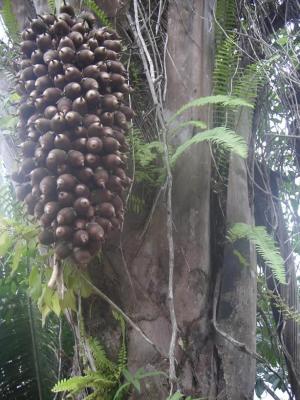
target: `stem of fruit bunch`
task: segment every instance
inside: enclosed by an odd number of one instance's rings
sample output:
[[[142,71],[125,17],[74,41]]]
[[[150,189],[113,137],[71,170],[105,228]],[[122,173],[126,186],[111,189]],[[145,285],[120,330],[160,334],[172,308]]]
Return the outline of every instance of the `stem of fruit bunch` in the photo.
[[[62,268],[61,261],[54,254],[53,263],[53,269],[52,274],[49,281],[48,282],[48,287],[52,289],[57,289],[59,294],[62,296],[63,294],[63,281]]]

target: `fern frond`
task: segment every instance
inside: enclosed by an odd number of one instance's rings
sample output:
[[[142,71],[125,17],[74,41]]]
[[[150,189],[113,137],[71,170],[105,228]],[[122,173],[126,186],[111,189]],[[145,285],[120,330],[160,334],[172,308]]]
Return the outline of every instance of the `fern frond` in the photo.
[[[121,314],[117,313],[118,312],[113,311],[114,318],[119,322],[121,330],[121,344],[118,355],[118,379],[121,375],[122,371],[124,371],[127,365],[127,357],[126,336],[126,328],[125,321]]]
[[[107,397],[105,397],[101,395],[97,392],[94,392],[88,395],[88,396],[83,399],[85,400],[107,400]]]
[[[170,122],[174,121],[174,119],[189,109],[195,107],[199,107],[207,105],[216,105],[220,104],[227,107],[237,108],[241,106],[252,108],[254,107],[249,103],[243,99],[230,96],[226,95],[216,95],[212,96],[203,97],[193,100],[187,103],[183,106],[173,115],[169,121]]]
[[[51,13],[54,14],[55,14],[56,10],[56,1],[54,0],[48,0],[48,7]]]
[[[94,0],[83,0],[83,4],[87,6],[96,16],[101,24],[104,26],[111,27],[111,24],[107,16],[103,10],[98,6]]]
[[[113,374],[116,368],[116,367],[108,358],[102,346],[98,340],[92,337],[88,337],[90,338],[87,338],[92,354],[94,358],[97,370],[101,372],[105,372],[109,374]]]
[[[183,128],[187,127],[192,126],[199,129],[206,129],[207,127],[206,123],[204,121],[198,120],[189,120],[191,121],[187,121],[177,124],[174,128],[174,132],[175,132]]]
[[[197,134],[190,139],[185,142],[177,148],[175,153],[171,158],[171,165],[174,165],[181,154],[194,144],[196,144],[205,141],[209,141],[217,144],[229,151],[231,151],[243,158],[247,158],[247,145],[243,138],[239,135],[232,131],[224,127],[217,127],[212,129],[201,132]]]
[[[289,306],[284,300],[284,299],[270,290],[268,290],[266,294],[269,297],[273,300],[274,300],[274,304],[277,309],[281,312],[285,320],[293,320],[297,323],[300,324],[300,312],[294,308]]]
[[[233,225],[231,229],[229,230],[228,237],[231,242],[241,239],[246,238],[256,246],[257,251],[265,262],[271,269],[275,277],[280,283],[284,284],[286,283],[284,262],[280,254],[279,250],[276,246],[272,237],[266,231],[265,227],[261,226],[251,226],[247,224],[243,223],[238,223]]]
[[[235,83],[233,87],[233,95],[244,99],[250,103],[254,105],[255,100],[257,96],[258,89],[263,85],[264,81],[264,74],[259,63],[248,64],[245,69],[241,71],[235,79]]]
[[[52,392],[56,393],[59,392],[66,391],[74,393],[78,392],[82,390],[86,387],[89,386],[93,379],[91,376],[87,375],[88,376],[74,376],[68,379],[64,379],[55,384],[56,385],[52,388]]]
[[[226,95],[231,92],[231,87],[232,83],[231,81],[236,69],[236,67],[239,61],[239,54],[236,47],[236,34],[229,34],[222,43],[218,46],[215,58],[215,63],[213,75],[214,93],[216,95]]]
[[[105,390],[106,388],[114,386],[115,382],[103,376],[98,372],[88,371],[86,375],[82,376],[74,376],[68,379],[64,379],[57,383],[52,389],[54,393],[58,392],[67,391],[75,394],[79,392],[88,387],[97,389],[98,391]]]
[[[235,0],[218,0],[216,3],[216,9],[215,14],[217,23],[216,26],[216,31],[215,35],[217,48],[224,36],[224,32],[233,31],[237,26],[236,9],[236,5]],[[220,25],[222,28],[221,30]]]
[[[145,206],[146,206],[145,200],[141,197],[135,194],[131,194],[130,196],[127,204],[128,210],[136,214],[139,214],[145,210]]]
[[[10,0],[3,0],[3,5],[1,10],[1,14],[8,35],[13,42],[17,42],[18,40],[18,25],[17,20],[14,14],[13,13]]]

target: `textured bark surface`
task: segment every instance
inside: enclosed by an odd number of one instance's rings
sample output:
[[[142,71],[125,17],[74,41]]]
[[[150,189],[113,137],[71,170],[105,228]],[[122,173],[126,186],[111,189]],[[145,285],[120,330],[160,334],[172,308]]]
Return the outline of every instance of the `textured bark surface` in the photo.
[[[256,262],[254,248],[245,240],[241,240],[231,245],[225,245],[224,263],[221,275],[221,287],[217,314],[219,323],[221,329],[235,339],[246,344],[249,349],[255,352],[256,340]],[[232,400],[247,399],[252,399],[255,379],[256,366],[255,361],[252,357],[229,345],[222,338],[217,347],[219,356],[223,371],[225,384],[223,398]],[[237,156],[231,155],[229,167],[229,176],[227,194],[227,226],[229,227],[235,223],[241,222],[253,225],[253,214],[248,187],[246,162]],[[251,114],[246,110],[242,110],[237,120],[236,130],[249,144],[251,135]],[[242,266],[238,255],[244,259],[245,265]]]
[[[175,254],[175,308],[179,330],[176,350],[177,372],[183,393],[213,399],[239,400],[252,398],[255,379],[255,363],[253,359],[236,350],[228,342],[217,339],[211,325],[216,273],[220,266],[211,264],[210,256],[212,235],[210,231],[211,221],[214,217],[214,211],[210,205],[211,158],[209,146],[203,144],[193,147],[183,155],[174,171],[173,193]],[[167,301],[168,255],[165,206],[163,197],[152,218],[149,229],[143,238],[138,237],[144,222],[127,217],[122,239],[122,250],[126,261],[126,265],[116,248],[105,249],[106,261],[100,275],[95,268],[93,278],[102,289],[126,310],[158,348],[160,354],[144,341],[137,332],[129,328],[128,335],[129,369],[136,370],[139,366],[153,371],[168,368],[167,356],[171,333]],[[167,69],[168,83],[165,109],[168,116],[189,100],[211,94],[211,75],[213,67],[213,36],[212,1],[194,1],[188,2],[182,1],[170,2],[168,17],[168,46]],[[218,318],[222,328],[230,335],[246,344],[248,348],[255,350],[255,259],[253,250],[248,244],[244,243],[237,248],[249,262],[249,268],[241,269],[231,247],[226,249],[224,265],[222,269],[222,285],[220,293],[215,295],[219,298]],[[236,157],[232,157],[230,168],[227,215],[228,222],[252,222],[252,212],[248,194],[246,164]],[[168,391],[159,380],[149,380],[141,396],[133,394],[131,399],[164,399]],[[238,127],[248,141],[250,123],[247,113],[242,113]],[[186,113],[185,119],[199,119],[209,121],[208,111],[203,109]],[[185,129],[172,141],[178,145],[194,134],[193,129]],[[107,327],[108,320],[102,323]]]
[[[194,146],[181,157],[174,171],[173,199],[175,254],[175,277],[174,286],[175,308],[178,325],[178,340],[176,346],[176,363],[180,386],[183,393],[212,399],[237,400],[251,398],[254,385],[254,363],[252,359],[237,351],[227,342],[219,339],[215,333],[211,324],[214,295],[219,298],[218,320],[222,329],[251,348],[255,348],[255,299],[255,285],[251,267],[244,270],[239,266],[231,248],[226,248],[223,266],[211,262],[212,243],[215,239],[211,230],[215,210],[211,206],[211,153],[208,144]],[[128,367],[133,371],[141,367],[148,370],[168,370],[168,354],[171,332],[168,305],[168,254],[165,200],[163,193],[145,235],[141,236],[147,215],[135,216],[127,215],[122,237],[107,243],[101,263],[92,265],[91,272],[93,282],[129,315],[155,344],[156,349],[147,343],[137,331],[128,326],[127,332],[128,354]],[[198,97],[211,95],[214,40],[212,9],[215,3],[210,0],[169,1],[167,71],[168,83],[165,107],[166,117],[188,101]],[[84,303],[84,317],[88,332],[101,338],[112,357],[116,355],[119,342],[118,326],[108,305],[94,296]],[[248,197],[246,165],[233,156],[230,166],[227,215],[228,222],[251,222],[251,208]],[[131,399],[163,400],[168,396],[167,380],[160,378],[148,379],[140,396],[132,394]],[[210,116],[206,108],[186,113],[185,119],[200,119],[209,122]],[[101,5],[113,18],[117,13],[121,2],[101,1]],[[197,132],[187,128],[178,134],[172,143],[180,144]],[[252,249],[244,243],[238,247],[251,266],[254,260]],[[222,286],[219,294],[215,289],[215,280],[221,267]],[[244,114],[240,126],[247,127],[249,122]]]

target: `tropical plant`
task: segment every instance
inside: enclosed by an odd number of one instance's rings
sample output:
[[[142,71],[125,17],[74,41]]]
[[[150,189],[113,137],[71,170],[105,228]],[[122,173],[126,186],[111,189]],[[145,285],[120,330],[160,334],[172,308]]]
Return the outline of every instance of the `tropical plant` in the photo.
[[[129,371],[127,369],[123,369],[123,375],[125,379],[125,382],[120,386],[113,399],[113,400],[117,400],[121,398],[120,396],[127,393],[130,388],[137,391],[139,393],[141,393],[141,381],[147,378],[159,376],[165,376],[167,379],[167,375],[163,372],[159,371],[152,371],[148,372],[146,371],[142,368],[140,368],[133,374]]]
[[[192,145],[206,141],[217,144],[224,149],[228,151],[231,151],[236,154],[243,158],[247,158],[247,145],[245,141],[241,136],[230,130],[224,127],[219,127],[208,130],[198,133],[178,147],[174,153],[171,158],[171,165],[174,165],[183,152],[184,152]]]
[[[111,26],[110,20],[109,19],[103,10],[98,6],[94,0],[83,0],[83,5],[85,5],[95,14],[99,21],[103,26]]]
[[[132,150],[132,156],[134,167],[134,179],[135,183],[144,185],[148,187],[156,187],[160,185],[162,181],[164,172],[163,168],[161,164],[161,160],[163,151],[161,142],[157,140],[149,142],[147,142],[144,140],[140,131],[132,128],[129,138],[130,146]]]
[[[115,312],[114,315],[119,322],[121,331],[121,342],[117,362],[114,362],[109,359],[104,349],[98,340],[91,337],[87,337],[87,341],[90,347],[95,363],[95,371],[87,367],[84,371],[84,375],[80,376],[73,376],[67,379],[64,379],[55,384],[52,390],[55,393],[68,391],[72,396],[81,393],[87,393],[85,400],[97,399],[98,400],[120,400],[123,398],[119,389],[121,382],[122,375],[124,372],[127,362],[127,355],[125,339],[125,324],[123,318]]]
[[[204,106],[209,105],[220,105],[234,109],[236,109],[239,107],[244,107],[253,108],[253,105],[248,102],[242,98],[234,97],[227,95],[216,95],[212,96],[202,97],[191,101],[182,106],[169,120],[169,123],[173,122],[176,118],[191,108]]]
[[[61,363],[60,344],[60,338],[67,332],[65,324],[61,324],[57,318],[53,316],[48,319],[43,329],[40,312],[28,291],[28,276],[31,265],[30,261],[34,258],[36,262],[41,262],[43,258],[39,256],[35,245],[36,231],[35,226],[21,222],[24,217],[20,208],[16,203],[11,185],[5,185],[1,188],[2,198],[0,211],[2,215],[0,223],[0,258],[1,262],[0,275],[1,316],[0,327],[1,363],[1,380],[0,387],[2,400],[14,398],[16,399],[35,398],[42,400],[50,399],[50,390],[59,373],[59,363]]]
[[[19,37],[18,26],[18,24],[15,16],[13,12],[12,11],[12,5],[10,0],[3,0],[2,4],[1,15],[3,19],[4,23],[4,27],[8,36],[12,42],[17,42]]]
[[[251,226],[247,224],[241,223],[237,223],[232,226],[229,231],[228,236],[229,240],[232,242],[245,238],[252,242],[256,247],[258,253],[263,259],[268,266],[272,269],[273,273],[276,278],[280,283],[284,284],[286,283],[284,262],[277,247],[275,245],[274,239],[268,234],[265,227],[261,226]]]
[[[193,398],[190,396],[187,397],[182,394],[183,393],[177,392],[167,398],[167,400],[179,400],[184,398],[186,400],[207,400],[204,398]]]

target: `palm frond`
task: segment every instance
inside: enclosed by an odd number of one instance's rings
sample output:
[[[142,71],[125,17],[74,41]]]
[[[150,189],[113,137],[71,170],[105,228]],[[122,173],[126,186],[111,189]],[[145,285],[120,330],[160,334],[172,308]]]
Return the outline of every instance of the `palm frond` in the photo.
[[[43,400],[48,398],[48,395],[53,384],[57,379],[57,357],[55,352],[57,347],[58,333],[56,321],[49,319],[45,329],[42,329],[41,319],[37,309],[28,299],[26,292],[18,284],[18,294],[16,297],[15,292],[7,293],[7,282],[0,291],[2,303],[0,326],[1,364],[0,381],[0,385],[1,399],[6,400],[14,398],[18,399],[23,398],[21,394],[25,392],[28,398]],[[6,290],[5,295],[2,290]],[[12,364],[14,368],[10,368]]]
[[[254,63],[247,66],[237,74],[233,88],[233,95],[244,99],[253,105],[257,96],[257,93],[259,89],[263,84],[265,80],[264,78],[264,74],[260,65],[260,63]]]
[[[267,296],[268,296],[272,299],[275,306],[281,313],[283,316],[285,320],[293,320],[300,325],[300,312],[294,308],[289,306],[284,300],[284,299],[276,294],[269,290],[268,289]]]
[[[128,201],[127,205],[128,211],[132,212],[138,215],[139,214],[140,214],[144,211],[146,207],[146,203],[144,199],[142,197],[132,193],[129,198]]]
[[[56,1],[54,0],[48,0],[48,7],[51,13],[55,14],[56,10]]]
[[[88,337],[87,339],[89,345],[91,349],[92,354],[94,358],[96,367],[99,371],[103,373],[104,372],[108,374],[113,374],[116,368],[116,365],[112,362],[109,359],[104,349],[100,343],[97,339],[92,337]]]
[[[206,129],[207,127],[206,123],[204,121],[198,120],[189,120],[191,121],[187,121],[177,124],[174,128],[174,133],[179,130],[183,128],[192,126],[193,127],[200,129]]]
[[[205,141],[209,141],[215,143],[219,145],[226,150],[231,151],[243,158],[247,158],[247,145],[243,138],[239,135],[232,131],[224,127],[217,127],[212,129],[201,132],[197,134],[190,139],[185,142],[177,148],[175,153],[171,158],[171,165],[174,165],[181,154],[187,150],[191,146],[198,143]]]
[[[231,92],[232,76],[234,75],[239,58],[239,54],[236,48],[236,34],[229,34],[222,43],[218,46],[215,58],[215,63],[213,75],[214,93],[216,95],[226,95]]]
[[[243,99],[230,96],[226,95],[217,95],[213,96],[202,97],[194,100],[187,103],[183,106],[170,118],[169,123],[173,121],[177,117],[182,114],[189,109],[195,107],[200,107],[208,105],[217,105],[219,104],[225,107],[237,108],[242,106],[246,107],[253,108],[253,105],[252,105]]]
[[[86,376],[74,376],[70,378],[66,379],[63,379],[57,383],[55,385],[52,389],[52,392],[57,393],[57,392],[66,391],[76,394],[78,392],[91,385],[93,381],[93,377],[89,375],[84,375]]]
[[[117,313],[118,312],[113,311],[114,318],[119,322],[121,330],[121,344],[118,355],[118,378],[119,378],[122,372],[126,368],[127,364],[127,357],[126,336],[126,328],[125,321],[121,314]]]
[[[110,27],[111,25],[109,19],[103,10],[98,6],[94,0],[83,0],[83,5],[86,5],[96,16],[101,24],[104,26]]]
[[[215,36],[217,48],[219,44],[223,39],[225,34],[223,33],[231,32],[237,27],[237,23],[236,6],[235,0],[218,0],[216,3],[216,8],[215,15],[217,23],[216,28]]]
[[[3,19],[4,24],[8,35],[14,43],[18,40],[18,32],[19,34],[17,20],[12,10],[11,1],[9,0],[3,0],[3,4],[2,8],[0,12]]]
[[[265,262],[271,269],[275,277],[280,283],[284,284],[286,283],[284,262],[281,256],[278,248],[277,248],[273,239],[267,232],[265,227],[261,226],[251,226],[247,224],[243,223],[237,223],[232,226],[229,231],[228,236],[229,240],[233,242],[240,239],[246,238],[256,246],[257,251],[262,258]]]

